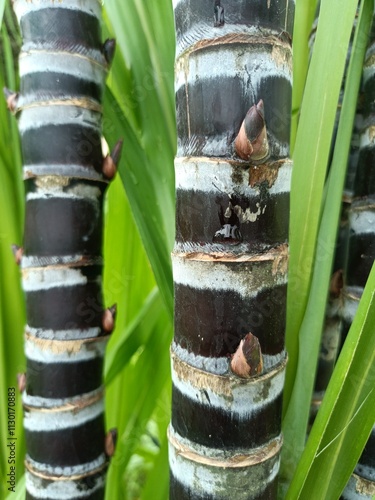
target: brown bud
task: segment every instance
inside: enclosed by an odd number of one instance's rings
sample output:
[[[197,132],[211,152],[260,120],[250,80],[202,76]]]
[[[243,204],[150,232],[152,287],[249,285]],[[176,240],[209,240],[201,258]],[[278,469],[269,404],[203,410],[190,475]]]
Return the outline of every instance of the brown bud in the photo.
[[[115,163],[113,161],[112,157],[108,154],[104,159],[102,169],[103,174],[106,178],[110,180],[114,178],[116,174],[117,170]]]
[[[15,244],[14,243],[11,247],[15,260],[16,264],[19,265],[20,265],[22,259],[23,253],[23,248]]]
[[[334,273],[331,278],[329,290],[330,296],[333,300],[333,298],[337,298],[340,296],[341,290],[343,287],[343,271],[344,270],[340,269],[335,272]]]
[[[123,142],[122,139],[117,142],[112,151],[110,155],[108,155],[104,158],[102,170],[104,176],[108,179],[113,179],[116,174],[117,170],[117,165],[120,160]]]
[[[111,153],[111,155],[113,162],[117,165],[119,162],[121,158],[122,149],[123,145],[123,139],[119,139],[121,140],[118,140],[113,149]]]
[[[263,367],[263,362],[260,344],[258,338],[249,332],[241,341],[235,353],[232,358],[230,366],[233,373],[242,378],[249,378],[261,374]]]
[[[104,311],[102,320],[102,324],[103,328],[107,333],[111,333],[114,329],[115,325],[115,321],[117,310],[117,306],[115,303],[114,305]]]
[[[267,137],[267,133],[264,116],[264,105],[261,99],[258,104],[251,107],[247,113],[242,123],[241,127],[234,144],[236,154],[242,159],[248,161],[250,160],[257,161],[265,160],[268,156],[269,152],[269,147]]]
[[[116,40],[114,39],[108,39],[104,42],[103,47],[103,53],[106,60],[109,66],[112,62],[114,57],[116,46]]]
[[[19,95],[19,94],[15,92],[8,89],[9,88],[4,87],[3,90],[4,95],[6,100],[8,109],[14,114],[17,108],[17,103]]]
[[[109,430],[105,437],[105,452],[108,458],[112,457],[114,455],[116,446],[118,433],[116,428],[114,428]]]
[[[18,374],[17,375],[17,383],[20,394],[21,392],[22,394],[26,387],[26,374],[24,373],[20,373]]]

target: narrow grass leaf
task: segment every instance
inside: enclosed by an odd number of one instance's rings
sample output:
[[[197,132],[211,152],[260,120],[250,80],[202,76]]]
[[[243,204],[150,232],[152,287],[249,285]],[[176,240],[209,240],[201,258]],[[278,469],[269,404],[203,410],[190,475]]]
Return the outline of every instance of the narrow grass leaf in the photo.
[[[296,1],[295,14],[295,20],[293,32],[293,68],[294,66],[293,79],[292,108],[291,137],[290,144],[291,152],[293,153],[297,130],[302,99],[305,86],[309,59],[309,48],[308,44],[318,0]]]
[[[138,229],[155,275],[156,280],[171,317],[173,313],[173,286],[171,265],[167,242],[162,228],[158,222],[163,220],[163,211],[158,202],[153,183],[151,179],[152,170],[146,169],[148,160],[138,139],[109,88],[107,87],[104,100],[105,112],[109,118],[104,122],[104,131],[109,143],[113,144],[120,136],[125,138],[124,149],[124,157],[119,166],[120,173]]]
[[[373,0],[364,0],[359,16],[346,81],[345,90],[334,153],[330,173],[326,199],[318,235],[318,243],[314,264],[312,281],[308,303],[299,334],[299,350],[297,374],[291,398],[283,424],[284,440],[282,472],[284,476],[292,473],[296,466],[304,447],[319,350],[321,333],[323,326],[332,265],[341,209],[341,201],[351,140],[352,131],[366,47],[372,18],[373,6]]]
[[[375,266],[374,264],[367,283],[354,320],[349,332],[321,406],[311,432],[305,449],[288,492],[287,499],[320,498],[334,499],[339,497],[347,482],[362,452],[375,421],[375,392],[374,388],[375,376],[375,338],[373,328],[375,321]]]
[[[0,0],[0,24],[2,23],[3,17],[6,1],[7,0]]]
[[[153,469],[148,475],[146,483],[142,493],[141,500],[165,500],[169,495],[169,478],[168,455],[168,441],[166,432],[161,442],[160,451],[155,461]]]
[[[112,381],[123,369],[140,347],[147,343],[149,337],[154,331],[155,325],[164,307],[158,289],[154,288],[150,293],[137,315],[125,329],[121,333],[116,342],[111,343],[110,348],[107,352],[106,356],[105,377],[105,382],[107,387]]]
[[[298,334],[306,308],[312,273],[313,261],[315,253],[323,190],[340,88],[345,65],[346,56],[357,5],[357,0],[348,0],[343,10],[341,0],[322,0],[315,44],[307,79],[301,111],[294,154],[294,168],[291,193],[289,286],[288,291],[286,345],[289,356],[284,395],[284,413],[288,406],[291,395],[297,368],[298,352]]]
[[[116,140],[116,133],[124,137],[124,158],[120,165],[120,172],[136,222],[162,296],[171,315],[173,311],[173,293],[170,254],[174,239],[174,177],[173,160],[175,152],[176,140],[173,82],[174,64],[174,30],[172,4],[167,0],[146,3],[135,0],[128,2],[126,10],[120,0],[114,0],[105,4],[107,32],[114,32],[118,49],[108,83],[105,107],[108,115],[115,116],[115,122],[106,120],[104,124],[104,131]]]
[[[169,347],[172,335],[171,325],[165,311],[164,316],[160,318],[154,332],[149,338],[141,352],[136,354],[133,360],[124,371],[124,377],[126,381],[126,388],[123,393],[123,417],[125,426],[119,420],[119,439],[115,456],[112,460],[107,482],[106,499],[117,498],[126,487],[124,480],[131,457],[137,448],[149,422],[159,403],[162,394],[166,387],[170,386]],[[111,393],[112,386],[116,386],[117,378],[107,392]]]
[[[18,133],[14,117],[9,114],[4,97],[0,96],[0,121],[2,125],[0,129],[0,211],[2,215],[2,220],[0,232],[0,267],[1,271],[0,290],[0,408],[5,411],[0,411],[0,434],[3,440],[8,436],[8,388],[16,388],[16,374],[23,371],[25,366],[23,350],[23,341],[22,337],[25,317],[23,296],[20,284],[20,272],[14,261],[11,249],[13,243],[20,244],[23,221],[23,193]],[[3,22],[1,29],[1,44],[2,58],[0,62],[0,88],[7,85],[11,82],[17,81],[13,56],[10,46],[7,28]],[[22,426],[22,407],[21,398],[16,389],[15,426],[15,434],[17,441],[16,459],[17,477],[21,476],[23,472],[24,438]],[[7,482],[10,464],[8,463],[9,449],[4,445],[0,451],[0,497],[5,498],[9,486]],[[1,18],[4,10],[4,3],[1,3]]]

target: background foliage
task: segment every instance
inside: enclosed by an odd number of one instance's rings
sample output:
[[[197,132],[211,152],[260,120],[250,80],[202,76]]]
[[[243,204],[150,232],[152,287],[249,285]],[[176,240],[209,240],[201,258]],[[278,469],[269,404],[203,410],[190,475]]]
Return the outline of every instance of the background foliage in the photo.
[[[107,426],[119,428],[119,443],[109,471],[107,499],[168,499],[168,471],[166,430],[170,416],[169,346],[172,336],[173,289],[170,256],[174,235],[174,185],[173,162],[176,141],[173,86],[174,38],[172,2],[168,0],[129,0],[124,8],[123,0],[110,0],[104,4],[104,37],[116,36],[117,50],[105,93],[104,134],[110,146],[120,137],[124,137],[124,151],[118,175],[108,190],[106,203],[104,288],[106,304],[118,303],[117,326],[107,350],[105,371]],[[336,219],[321,217],[328,199],[323,196],[334,120],[349,39],[357,3],[351,0],[323,0],[315,46],[308,74],[308,38],[317,0],[297,0],[294,38],[293,143],[295,138],[291,223],[291,257],[287,343],[290,357],[284,412],[283,498],[290,481],[289,498],[309,497],[317,477],[334,475],[338,486],[324,498],[336,499],[340,488],[346,481],[375,420],[375,411],[371,352],[364,349],[371,338],[372,331],[374,276],[364,294],[363,302],[304,453],[291,439],[304,440],[306,426],[303,419],[296,435],[293,423],[308,411],[310,389],[301,392],[299,388],[308,375],[313,382],[314,360],[311,355],[308,369],[301,354],[319,346],[320,328],[314,322],[306,339],[300,325],[323,313],[324,304],[315,304],[312,285],[314,273],[322,273],[321,249],[325,258],[325,280],[329,278],[333,247],[318,236],[324,231],[331,236],[337,225]],[[4,101],[0,99],[0,207],[2,218],[0,233],[0,443],[1,498],[6,494],[7,450],[2,437],[7,435],[7,388],[15,385],[16,373],[24,370],[22,335],[25,318],[19,273],[10,250],[11,243],[21,244],[23,223],[23,192],[17,122],[8,112]],[[0,84],[18,89],[16,56],[20,41],[10,6],[6,3],[1,31]],[[22,498],[23,440],[21,398],[17,397],[17,479],[21,480],[16,495]],[[373,1],[364,0],[359,34],[356,40],[358,53],[366,46],[368,25],[373,11]],[[350,132],[350,114],[356,100],[355,84],[361,72],[361,64],[357,65],[347,83],[346,133]],[[345,173],[346,135],[336,142],[335,153],[340,158],[338,172]],[[356,444],[350,460],[343,460],[354,435]],[[331,200],[337,208],[342,201],[339,191]],[[6,2],[0,0],[0,18]],[[359,396],[353,400],[352,390]]]

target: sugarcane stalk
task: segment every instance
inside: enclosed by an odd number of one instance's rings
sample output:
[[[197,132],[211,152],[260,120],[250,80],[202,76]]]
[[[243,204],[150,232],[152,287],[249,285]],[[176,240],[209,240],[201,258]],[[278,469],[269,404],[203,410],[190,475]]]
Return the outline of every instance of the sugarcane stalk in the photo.
[[[174,3],[177,39],[176,78],[176,97],[178,148],[175,164],[176,180],[176,240],[172,258],[175,289],[175,334],[171,349],[172,367],[172,417],[169,431],[170,499],[276,498],[281,441],[281,408],[286,356],[284,345],[288,247],[288,230],[291,163],[288,158],[291,97],[291,39],[294,3],[286,0],[253,1],[237,0],[230,3],[218,1],[181,0]]]
[[[118,161],[118,145],[111,156],[103,158],[101,142],[102,97],[105,78],[113,55],[114,41],[101,42],[101,4],[96,0],[65,0],[61,3],[50,0],[14,0],[14,8],[20,25],[23,42],[19,59],[20,77],[20,93],[5,90],[9,108],[17,115],[21,139],[26,196],[25,228],[23,249],[16,249],[16,259],[20,262],[27,309],[27,324],[25,332],[26,376],[18,378],[23,399],[26,442],[26,499],[104,498],[105,479],[109,456],[113,453],[112,432],[105,438],[102,370],[105,347],[114,325],[114,309],[104,309],[102,293],[103,196],[109,181],[115,174],[114,164]]]

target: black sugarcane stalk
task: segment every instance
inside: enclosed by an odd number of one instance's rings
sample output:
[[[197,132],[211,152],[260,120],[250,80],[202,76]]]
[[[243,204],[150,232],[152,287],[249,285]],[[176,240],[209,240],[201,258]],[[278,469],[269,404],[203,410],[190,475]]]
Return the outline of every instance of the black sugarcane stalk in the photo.
[[[343,300],[343,327],[342,332],[344,341],[352,323],[375,257],[375,115],[375,103],[374,99],[375,91],[375,39],[374,20],[369,47],[367,51],[364,65],[362,90],[363,116],[363,124],[360,136],[358,164],[354,184],[352,203],[349,212],[349,235],[348,258],[344,277]],[[345,500],[359,499],[371,499],[375,494],[375,425],[355,469],[343,493],[341,498]]]
[[[17,114],[21,139],[26,196],[24,248],[15,250],[17,260],[21,262],[23,285],[26,297],[27,317],[25,348],[27,363],[26,378],[21,375],[19,382],[23,395],[26,442],[26,499],[103,498],[108,458],[113,452],[113,432],[105,440],[102,372],[104,351],[109,336],[114,327],[114,309],[104,310],[102,295],[102,250],[103,196],[109,180],[115,173],[115,163],[118,159],[118,145],[113,155],[103,158],[101,142],[102,97],[105,78],[114,51],[114,41],[101,42],[101,3],[96,0],[35,1],[15,0],[14,6],[20,25],[23,42],[19,61],[21,86],[19,95],[5,90],[9,108]]]
[[[177,38],[176,87],[178,150],[175,166],[177,205],[175,246],[173,256],[175,292],[175,334],[172,346],[172,418],[169,430],[171,483],[170,499],[266,499],[276,498],[281,443],[281,409],[286,357],[284,346],[291,163],[288,158],[291,99],[291,35],[295,3],[287,0],[246,0],[222,1],[181,0],[174,3]]]

